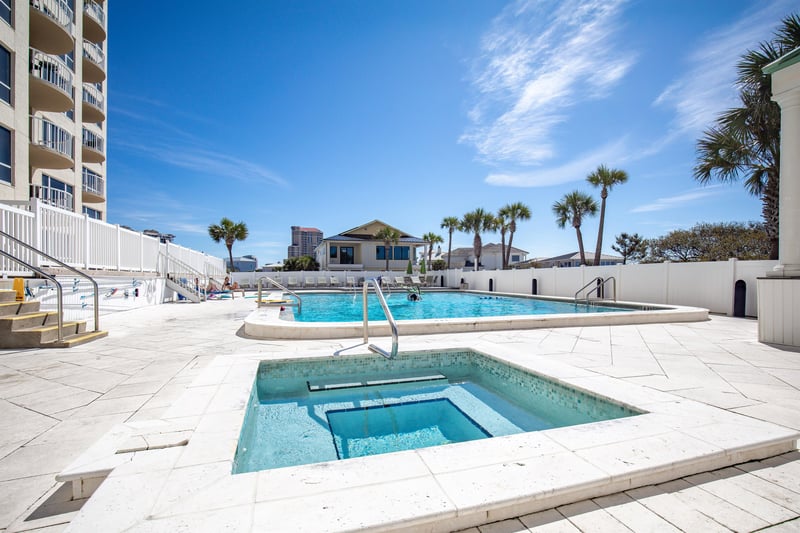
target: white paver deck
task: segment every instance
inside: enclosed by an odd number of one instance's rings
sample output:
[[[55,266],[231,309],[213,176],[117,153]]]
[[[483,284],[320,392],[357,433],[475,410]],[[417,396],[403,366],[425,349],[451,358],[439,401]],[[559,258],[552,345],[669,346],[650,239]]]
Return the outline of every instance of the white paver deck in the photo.
[[[191,412],[192,405],[179,405],[186,388],[218,354],[258,354],[264,358],[283,358],[289,353],[323,349],[333,351],[360,343],[356,340],[275,341],[246,339],[239,334],[243,318],[254,308],[254,300],[238,299],[197,304],[168,305],[103,316],[101,325],[110,332],[108,338],[67,350],[0,350],[0,530],[63,531],[85,501],[71,501],[71,487],[56,482],[54,477],[105,433],[120,423],[159,419],[167,410]],[[471,342],[499,345],[542,362],[553,361],[665,392],[796,430],[800,429],[800,354],[757,343],[756,321],[714,316],[709,322],[694,323],[547,329],[400,338],[402,343],[462,346]],[[800,530],[800,454],[793,452],[768,460],[750,463],[572,504],[475,528],[470,531],[747,531],[770,527],[778,531]],[[250,494],[232,493],[223,507],[170,519],[125,523],[126,507],[142,498],[119,498],[117,511],[107,511],[104,532],[124,529],[170,531],[184,527],[190,530],[273,530],[263,516],[252,510]],[[213,479],[206,458],[186,447],[146,452],[181,466],[170,474]],[[160,503],[146,512],[158,517],[170,494],[159,494]],[[369,512],[369,500],[355,501],[350,513]],[[236,401],[236,393],[228,397],[209,397],[209,401]],[[333,523],[320,523],[318,531],[337,529]],[[291,524],[291,508],[286,507],[284,528]],[[259,490],[257,478],[253,476],[252,494]],[[224,431],[226,421],[221,419],[216,430]]]

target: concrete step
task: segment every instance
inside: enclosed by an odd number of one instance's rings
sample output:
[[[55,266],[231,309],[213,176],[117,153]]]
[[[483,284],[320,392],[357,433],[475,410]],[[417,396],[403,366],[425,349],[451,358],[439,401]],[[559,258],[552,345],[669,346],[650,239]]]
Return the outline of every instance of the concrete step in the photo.
[[[58,316],[57,312],[47,311],[37,311],[22,314],[8,315],[0,316],[0,332],[4,333],[25,330],[39,326],[56,325]]]
[[[5,302],[16,302],[16,298],[17,294],[15,290],[4,289],[0,289],[0,303]]]
[[[58,341],[48,345],[42,346],[43,347],[64,348],[68,348],[90,342],[108,336],[108,331],[94,331],[92,332],[86,332],[65,337],[63,341],[59,343]]]
[[[0,348],[21,348],[48,347],[53,345],[58,340],[58,327],[55,323],[54,325],[45,325],[19,330],[4,332],[0,336]],[[66,340],[68,338],[75,335],[84,333],[86,330],[86,321],[65,321],[62,326],[62,338]]]
[[[30,300],[23,302],[4,302],[0,303],[0,317],[28,313],[38,312],[40,308],[40,302],[36,300]]]

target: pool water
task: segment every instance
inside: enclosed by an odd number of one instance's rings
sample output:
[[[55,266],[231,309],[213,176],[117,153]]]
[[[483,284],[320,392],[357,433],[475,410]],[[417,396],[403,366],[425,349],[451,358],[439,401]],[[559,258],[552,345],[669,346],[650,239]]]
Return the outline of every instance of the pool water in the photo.
[[[421,299],[415,301],[408,298],[409,293],[403,290],[393,290],[384,293],[389,309],[396,320],[484,317],[501,316],[576,313],[588,313],[630,311],[631,309],[601,305],[587,305],[528,297],[496,296],[481,294],[457,292],[423,292]],[[363,320],[363,293],[357,293],[310,293],[302,295],[302,313],[296,313],[292,308],[288,308],[282,313],[281,317],[301,322],[351,322]],[[375,293],[368,295],[368,314],[370,320],[386,320]]]
[[[232,471],[238,473],[394,452],[586,423],[641,414],[631,408],[570,388],[551,380],[523,371],[472,350],[400,353],[396,359],[388,360],[373,355],[286,361],[262,361],[246,412]]]

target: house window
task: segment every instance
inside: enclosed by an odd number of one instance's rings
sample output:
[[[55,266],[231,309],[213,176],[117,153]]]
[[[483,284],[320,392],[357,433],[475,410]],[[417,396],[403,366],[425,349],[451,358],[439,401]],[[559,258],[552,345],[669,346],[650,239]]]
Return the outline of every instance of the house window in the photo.
[[[518,255],[512,255],[511,258],[511,262],[520,262],[520,255],[516,254]]]
[[[0,0],[0,17],[4,20],[10,25],[12,24],[11,19],[12,10],[11,5],[11,0]]]
[[[11,183],[11,131],[1,126],[0,127],[0,181]]]
[[[410,257],[410,246],[394,246],[394,260],[408,260]]]
[[[88,215],[89,218],[100,220],[102,219],[102,214],[100,211],[84,206],[82,207],[83,214]]]
[[[340,264],[354,264],[354,247],[348,247],[342,246],[339,250]]]
[[[386,254],[388,248],[388,259],[391,260],[392,258],[392,247],[376,246],[376,260],[383,260],[387,259]]]
[[[336,258],[337,254],[337,246],[335,245],[331,245],[329,251],[329,257],[333,259],[334,258]]]
[[[0,98],[7,103],[11,104],[11,53],[4,47],[0,46]]]

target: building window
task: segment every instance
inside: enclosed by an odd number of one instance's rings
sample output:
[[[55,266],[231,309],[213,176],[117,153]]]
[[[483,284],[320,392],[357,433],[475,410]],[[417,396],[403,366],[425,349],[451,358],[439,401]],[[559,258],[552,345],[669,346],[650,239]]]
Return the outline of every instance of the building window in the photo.
[[[73,210],[74,203],[73,198],[73,186],[67,184],[43,173],[42,178],[42,186],[40,198],[44,202],[57,207],[71,211]]]
[[[520,255],[516,254],[518,255],[512,255],[511,258],[511,262],[513,263],[520,262]]]
[[[4,181],[8,183],[12,183],[11,172],[11,131],[1,126],[0,127],[0,181]]]
[[[394,260],[408,260],[410,257],[410,246],[395,246],[394,249]]]
[[[331,245],[330,248],[329,253],[329,257],[332,258],[336,258],[337,254],[337,246],[335,245]]]
[[[82,210],[83,214],[88,215],[88,217],[93,219],[102,220],[102,215],[101,211],[96,210],[85,206],[83,206]]]
[[[0,45],[0,99],[10,104],[11,102],[11,53],[5,48]]]
[[[383,246],[376,246],[376,260],[383,260],[387,259],[386,254],[388,248],[388,259],[391,260],[392,258],[392,246],[387,247]]]
[[[354,264],[354,247],[348,247],[342,246],[339,251],[340,257],[340,264]]]
[[[12,13],[11,0],[0,0],[0,17],[4,20],[10,25],[12,25],[11,19]]]

